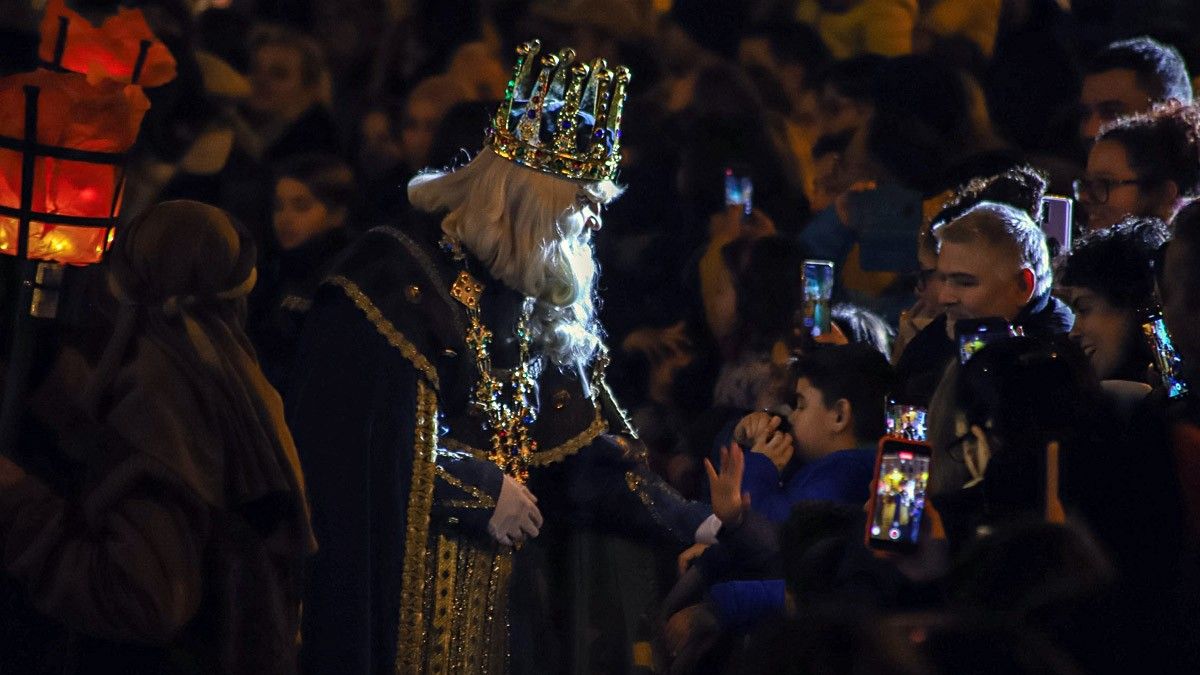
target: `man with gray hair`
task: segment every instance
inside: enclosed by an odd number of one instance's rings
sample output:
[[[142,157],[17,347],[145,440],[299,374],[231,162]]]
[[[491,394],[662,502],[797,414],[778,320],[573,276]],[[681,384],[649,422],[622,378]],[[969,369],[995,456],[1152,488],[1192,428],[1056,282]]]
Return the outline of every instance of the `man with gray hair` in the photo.
[[[927,403],[947,363],[956,353],[954,326],[957,321],[997,317],[1021,328],[1027,336],[1046,336],[1070,332],[1074,317],[1065,304],[1051,295],[1052,276],[1045,236],[1029,214],[1009,205],[984,201],[973,207],[961,216],[933,230],[938,249],[937,275],[944,282],[938,298],[944,312],[916,336],[901,355],[897,368],[900,384],[899,394],[911,403]]]

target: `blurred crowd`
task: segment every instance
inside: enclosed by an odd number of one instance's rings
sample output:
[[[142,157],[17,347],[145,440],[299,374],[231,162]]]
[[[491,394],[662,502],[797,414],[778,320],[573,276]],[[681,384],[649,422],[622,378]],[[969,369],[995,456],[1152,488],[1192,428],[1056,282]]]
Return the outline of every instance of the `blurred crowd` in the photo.
[[[984,673],[1196,672],[1200,662],[1200,263],[1200,137],[1191,73],[1200,73],[1200,5],[1184,0],[338,0],[136,1],[178,63],[177,79],[147,92],[152,105],[130,160],[122,213],[126,222],[164,200],[189,199],[219,207],[249,232],[256,250],[257,282],[247,300],[246,330],[266,380],[287,399],[289,373],[301,329],[319,284],[355,236],[377,225],[404,227],[410,213],[406,182],[423,169],[464,165],[476,153],[508,80],[514,46],[531,38],[632,69],[619,180],[627,189],[608,209],[594,246],[601,265],[601,316],[613,358],[609,379],[649,447],[652,466],[689,499],[709,501],[724,526],[717,545],[665,552],[658,667],[671,673]],[[929,513],[913,551],[878,553],[863,545],[864,516],[888,399],[929,409]],[[831,331],[815,336],[806,324],[805,259],[834,263]],[[18,72],[35,63],[36,10],[4,19],[4,71]],[[1015,336],[960,359],[963,325],[998,318]],[[1142,331],[1163,316],[1178,358],[1166,364]],[[725,175],[752,179],[752,205],[727,203]],[[79,11],[116,4],[77,1]]]

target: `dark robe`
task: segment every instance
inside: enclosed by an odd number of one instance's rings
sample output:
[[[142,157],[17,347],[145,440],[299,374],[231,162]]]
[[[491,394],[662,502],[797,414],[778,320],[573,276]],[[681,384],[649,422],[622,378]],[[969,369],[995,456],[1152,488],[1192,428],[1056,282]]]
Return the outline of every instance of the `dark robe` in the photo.
[[[313,561],[305,604],[302,667],[306,673],[478,672],[587,670],[579,653],[588,651],[587,628],[597,626],[558,590],[575,579],[564,568],[572,559],[579,570],[609,565],[625,555],[617,548],[571,537],[581,529],[656,538],[685,546],[709,513],[706,507],[686,502],[647,469],[644,454],[603,382],[603,362],[582,376],[546,365],[539,380],[540,414],[529,430],[540,448],[531,461],[529,485],[546,520],[542,535],[517,550],[497,545],[485,531],[503,483],[502,470],[486,458],[491,433],[467,405],[478,371],[464,338],[468,317],[448,292],[462,266],[436,248],[437,222],[426,218],[407,229],[377,228],[359,239],[317,293],[299,350],[288,414],[308,480],[314,527],[321,548]],[[518,358],[514,328],[523,298],[489,276],[477,262],[468,261],[470,273],[486,287],[481,300],[482,321],[493,331],[492,360],[497,370],[513,366]],[[507,659],[510,598],[512,662]],[[627,670],[636,657],[621,653]]]

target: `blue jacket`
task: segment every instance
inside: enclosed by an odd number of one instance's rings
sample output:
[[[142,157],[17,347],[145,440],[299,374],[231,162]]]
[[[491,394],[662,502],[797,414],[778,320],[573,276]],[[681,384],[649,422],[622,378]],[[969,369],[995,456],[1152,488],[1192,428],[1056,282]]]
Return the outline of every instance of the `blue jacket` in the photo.
[[[827,501],[848,504],[863,504],[869,498],[869,486],[874,468],[875,450],[866,446],[838,451],[804,465],[784,481],[773,463],[764,455],[746,450],[745,474],[743,478],[743,491],[750,493],[752,509],[776,523],[785,522],[795,504],[802,501]]]

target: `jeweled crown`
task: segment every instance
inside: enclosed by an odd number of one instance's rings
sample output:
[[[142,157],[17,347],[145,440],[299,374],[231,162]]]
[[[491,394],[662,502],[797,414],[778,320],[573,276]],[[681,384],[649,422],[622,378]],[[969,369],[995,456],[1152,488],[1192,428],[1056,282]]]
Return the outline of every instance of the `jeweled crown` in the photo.
[[[536,58],[541,47],[539,39],[519,45],[512,78],[508,83],[504,100],[497,111],[488,132],[487,145],[498,155],[527,167],[566,178],[593,181],[614,179],[620,159],[620,126],[630,71],[624,65],[609,69],[605,60],[597,59],[590,63],[575,63],[575,50],[568,48]],[[532,78],[536,59],[541,64],[540,71]]]

